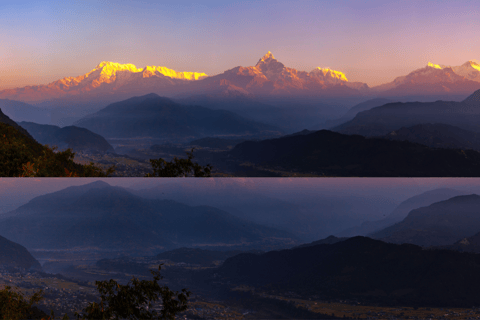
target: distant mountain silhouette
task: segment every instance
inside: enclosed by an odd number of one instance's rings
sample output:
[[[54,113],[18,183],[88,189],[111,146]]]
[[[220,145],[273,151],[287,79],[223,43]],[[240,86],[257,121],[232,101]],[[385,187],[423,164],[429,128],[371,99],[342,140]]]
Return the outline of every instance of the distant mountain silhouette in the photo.
[[[44,108],[36,107],[23,102],[6,99],[0,99],[0,108],[4,114],[8,116],[13,120],[17,122],[24,121],[30,121],[38,123],[46,124],[50,123],[51,119],[49,111]]]
[[[188,245],[259,245],[296,243],[296,239],[285,232],[255,224],[235,217],[224,211],[208,206],[191,207],[171,200],[149,200],[134,195],[122,188],[109,186],[101,181],[84,186],[67,188],[58,192],[38,197],[8,214],[7,218],[1,220],[0,232],[30,248],[62,248],[89,247],[124,251],[135,250],[139,252],[163,248],[172,248]]]
[[[393,102],[392,100],[384,98],[375,98],[358,104],[349,109],[347,113],[345,114],[344,118],[349,118],[348,120],[352,119],[360,112],[372,109],[373,108],[377,107]]]
[[[411,210],[427,206],[440,201],[447,200],[453,197],[466,194],[467,193],[453,189],[443,188],[429,191],[423,193],[410,198],[401,203],[387,216],[384,219],[375,221],[366,221],[362,223],[362,225],[345,230],[337,234],[337,236],[350,237],[359,235],[364,236],[392,225],[403,220],[408,215]]]
[[[339,125],[351,120],[360,112],[372,109],[372,108],[381,106],[392,102],[391,100],[384,98],[375,98],[358,104],[354,106],[347,111],[345,115],[340,118],[327,121],[323,124],[318,125],[312,128],[316,130],[334,128]]]
[[[480,176],[480,153],[469,150],[433,149],[422,145],[404,141],[390,141],[383,139],[369,139],[356,135],[351,136],[325,130],[321,130],[310,134],[258,141],[247,141],[236,145],[234,149],[228,152],[229,157],[243,161],[247,161],[262,167],[294,172],[310,173],[328,176],[423,176],[427,177],[442,176]]]
[[[267,196],[262,192],[257,192],[255,181],[245,182],[240,179],[212,179],[202,181],[201,186],[192,180],[169,184],[167,188],[163,183],[153,188],[149,188],[131,192],[137,195],[154,199],[169,199],[193,206],[206,205],[218,208],[230,213],[235,216],[255,223],[286,231],[295,235],[304,241],[311,241],[319,239],[319,234],[330,232],[332,228],[338,228],[338,222],[336,214],[342,211],[342,205],[347,206],[359,205],[359,202],[351,202],[347,199],[337,200],[325,195],[320,197],[322,205],[332,209],[320,214],[315,208],[306,209],[304,204],[293,203],[285,199],[279,199],[275,197]]]
[[[234,256],[241,253],[245,253],[245,251],[238,250],[224,251],[207,250],[203,249],[195,248],[187,248],[183,248],[175,249],[170,251],[162,252],[155,257],[158,259],[162,259],[169,260],[173,262],[180,263],[199,264],[203,266],[209,266],[216,261],[223,261],[230,257]],[[256,251],[254,252],[250,251],[250,253],[258,254],[264,252],[260,251]]]
[[[71,148],[74,152],[83,151],[89,151],[98,153],[113,152],[114,150],[112,146],[101,136],[92,132],[87,129],[74,126],[69,126],[61,128],[57,126],[49,125],[43,125],[31,122],[20,122],[19,125],[25,129],[41,144],[47,144],[50,146],[57,146],[61,150]]]
[[[226,149],[230,147],[233,147],[239,143],[246,141],[245,139],[227,139],[210,137],[206,137],[206,138],[197,139],[190,142],[190,145],[194,146],[198,146],[212,148]]]
[[[300,245],[292,248],[293,249],[309,247],[324,244],[334,244],[338,242],[344,241],[348,239],[348,237],[336,237],[332,235],[324,239],[319,240],[309,243]]]
[[[390,133],[403,127],[410,127],[416,125],[430,123],[440,123],[458,127],[467,130],[475,132],[480,132],[480,103],[474,98],[478,96],[479,92],[475,92],[462,102],[446,101],[440,101],[424,103],[419,102],[399,103],[391,103],[365,111],[358,113],[353,120],[347,122],[332,129],[335,131],[346,134],[359,134],[365,136],[382,136]]]
[[[301,113],[296,110],[290,110],[276,106],[265,102],[252,95],[238,92],[232,92],[229,91],[218,94],[205,94],[191,95],[187,97],[175,100],[183,105],[196,105],[215,110],[226,110],[234,112],[242,117],[270,125],[288,129],[295,128],[304,124],[309,114],[305,114],[303,109]]]
[[[290,134],[283,136],[284,137],[289,137],[302,135],[306,135],[316,132],[311,130],[305,129],[304,130]]]
[[[169,99],[157,96],[154,93],[140,97],[136,97],[110,105],[103,109],[76,122],[75,125],[86,128],[107,138],[136,138],[141,137],[177,139],[190,139],[214,135],[247,135],[256,134],[266,131],[277,131],[273,127],[245,119],[231,112],[222,110],[215,110],[194,106],[182,106]]]
[[[480,133],[466,130],[453,126],[445,124],[420,124],[408,128],[403,127],[388,134],[382,137],[389,140],[406,141],[423,144],[435,148],[473,149],[474,150],[480,151]]]
[[[226,283],[228,281],[233,285],[241,284],[252,285],[260,290],[283,292],[292,291],[305,297],[315,296],[319,299],[351,299],[364,303],[397,306],[470,307],[480,299],[478,288],[480,284],[480,275],[477,271],[480,266],[480,255],[455,252],[450,250],[424,250],[418,246],[406,244],[402,245],[391,244],[363,237],[356,237],[332,244],[324,244],[294,249],[268,252],[260,255],[248,254],[241,254],[227,259],[221,267],[211,273],[217,274],[213,281]]]
[[[480,231],[480,196],[476,195],[464,195],[462,196],[457,196],[447,200],[434,203],[429,206],[412,210],[403,221],[379,231],[372,233],[370,236],[374,238],[393,243],[410,243],[423,246],[433,246],[450,245],[466,237],[472,236]]]
[[[39,262],[28,252],[26,248],[17,243],[11,241],[1,236],[0,237],[0,266],[5,267],[15,267],[25,269],[30,269],[41,270],[41,266]]]

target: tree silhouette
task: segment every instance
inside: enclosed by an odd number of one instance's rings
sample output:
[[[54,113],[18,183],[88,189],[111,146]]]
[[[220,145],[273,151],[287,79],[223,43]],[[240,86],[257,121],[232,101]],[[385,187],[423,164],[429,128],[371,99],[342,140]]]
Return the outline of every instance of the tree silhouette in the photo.
[[[38,303],[42,298],[42,291],[35,292],[32,296],[26,299],[21,292],[17,292],[12,290],[11,286],[6,286],[4,289],[0,290],[0,319],[16,320],[25,319],[34,319],[32,305]]]
[[[131,320],[158,319],[174,320],[176,314],[187,310],[190,292],[185,288],[180,292],[171,290],[166,286],[160,286],[157,282],[163,278],[160,274],[161,264],[157,271],[151,270],[154,280],[139,280],[134,277],[125,285],[121,285],[114,280],[96,281],[97,289],[101,296],[100,303],[92,302],[84,309],[82,314],[76,313],[77,320],[94,320],[127,319]],[[50,317],[33,306],[43,298],[41,290],[26,299],[21,292],[14,292],[10,286],[6,286],[0,293],[0,319],[5,320],[35,319],[50,320],[56,319],[52,309]],[[161,303],[162,307],[159,312],[154,309],[156,303]],[[69,320],[68,316],[64,315],[63,320]]]
[[[190,152],[186,152],[187,156],[187,159],[179,159],[175,156],[172,161],[168,162],[162,158],[156,159],[150,159],[151,164],[153,169],[153,172],[146,175],[146,177],[184,177],[188,176],[201,177],[210,177],[212,166],[208,164],[206,166],[202,166],[192,161],[194,148],[192,148]]]
[[[150,270],[153,276],[153,280],[139,280],[133,276],[128,285],[122,285],[113,280],[105,281],[96,281],[96,285],[101,297],[100,303],[92,302],[84,309],[83,314],[77,314],[77,319],[81,320],[128,319],[134,320],[147,319],[175,319],[175,315],[180,312],[187,310],[187,303],[190,292],[184,289],[180,292],[170,290],[167,286],[159,286],[158,281],[163,278],[160,276],[161,264],[157,271]],[[162,306],[161,310],[158,312],[152,307],[161,300]]]

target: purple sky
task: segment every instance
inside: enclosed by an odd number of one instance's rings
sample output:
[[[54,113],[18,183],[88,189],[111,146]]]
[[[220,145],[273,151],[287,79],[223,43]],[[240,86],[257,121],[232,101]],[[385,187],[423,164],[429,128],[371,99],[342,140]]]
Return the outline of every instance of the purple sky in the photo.
[[[344,72],[350,81],[361,81],[374,85],[390,81],[413,70],[424,66],[429,62],[448,65],[459,65],[471,59],[479,59],[480,45],[478,34],[480,27],[480,12],[477,1],[362,1],[358,0],[316,1],[159,1],[155,0],[133,1],[122,0],[82,1],[27,1],[19,0],[1,4],[0,10],[0,89],[29,85],[44,84],[68,76],[77,76],[88,72],[103,60],[134,64],[138,67],[149,65],[165,66],[178,71],[196,71],[214,75],[239,65],[252,66],[269,50],[286,66],[308,71],[316,67],[328,67]]]

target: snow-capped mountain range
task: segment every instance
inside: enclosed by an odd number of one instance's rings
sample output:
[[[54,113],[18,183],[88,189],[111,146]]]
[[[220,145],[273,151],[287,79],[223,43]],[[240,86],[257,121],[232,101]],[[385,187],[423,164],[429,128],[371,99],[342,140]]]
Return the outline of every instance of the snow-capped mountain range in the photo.
[[[343,72],[326,68],[316,68],[310,72],[302,71],[287,67],[276,59],[270,51],[253,66],[247,67],[239,66],[228,70],[221,74],[212,76],[199,72],[180,72],[161,66],[149,66],[138,68],[132,64],[123,64],[105,61],[86,74],[75,77],[67,77],[45,85],[29,86],[0,91],[0,99],[8,99],[36,103],[61,99],[83,100],[114,95],[118,97],[124,97],[154,92],[158,94],[172,97],[177,95],[233,93],[243,95],[268,96],[294,96],[298,95],[316,97],[375,96],[396,96],[448,94],[470,94],[480,88],[480,62],[475,60],[468,61],[460,66],[447,66],[430,63],[425,67],[413,71],[407,75],[398,77],[392,82],[373,87],[361,82],[350,82]]]

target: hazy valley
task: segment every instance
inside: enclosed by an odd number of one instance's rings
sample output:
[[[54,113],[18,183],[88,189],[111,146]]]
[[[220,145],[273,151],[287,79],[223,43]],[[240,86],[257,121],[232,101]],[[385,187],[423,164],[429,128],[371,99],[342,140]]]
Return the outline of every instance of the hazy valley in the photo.
[[[332,311],[337,317],[362,318],[385,314],[400,318],[406,314],[420,318],[446,310],[456,319],[476,315],[479,310],[470,307],[477,301],[478,236],[480,229],[478,215],[480,186],[477,180],[454,179],[455,189],[442,187],[435,182],[424,180],[422,188],[410,180],[391,180],[389,187],[381,187],[385,180],[375,178],[360,194],[356,185],[360,180],[341,181],[266,179],[259,181],[236,179],[165,180],[125,179],[114,184],[91,180],[67,187],[56,187],[45,179],[37,183],[55,191],[16,200],[16,209],[1,213],[0,252],[3,279],[9,279],[27,293],[36,288],[49,287],[45,302],[38,307],[46,311],[50,308],[69,314],[85,305],[87,300],[98,299],[91,281],[114,278],[124,283],[132,274],[143,279],[148,278],[149,270],[163,263],[164,283],[173,288],[188,287],[194,294],[187,315],[214,318],[225,316],[242,318],[272,316],[315,318],[331,318]],[[26,193],[37,190],[31,182]],[[71,303],[55,303],[56,297]]]

